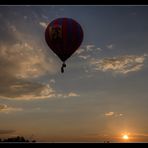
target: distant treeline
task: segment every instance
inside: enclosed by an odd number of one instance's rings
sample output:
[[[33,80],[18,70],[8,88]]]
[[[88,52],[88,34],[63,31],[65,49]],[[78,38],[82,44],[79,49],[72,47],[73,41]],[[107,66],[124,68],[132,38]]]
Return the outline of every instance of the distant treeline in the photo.
[[[21,136],[16,136],[18,137],[14,137],[5,139],[0,139],[0,142],[37,142],[35,140],[31,140],[25,139],[25,138]]]

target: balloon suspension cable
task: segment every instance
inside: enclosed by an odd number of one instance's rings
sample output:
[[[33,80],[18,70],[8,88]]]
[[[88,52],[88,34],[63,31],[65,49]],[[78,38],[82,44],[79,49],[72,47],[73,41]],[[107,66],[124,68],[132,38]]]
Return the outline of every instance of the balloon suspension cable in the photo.
[[[67,65],[63,62],[61,69],[61,73],[64,73],[64,69],[66,66]]]

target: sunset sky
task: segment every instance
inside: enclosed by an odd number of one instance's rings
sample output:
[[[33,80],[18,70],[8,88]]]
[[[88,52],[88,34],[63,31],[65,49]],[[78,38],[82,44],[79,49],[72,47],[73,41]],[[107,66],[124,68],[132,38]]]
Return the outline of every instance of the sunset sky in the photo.
[[[0,138],[12,137],[18,135],[41,142],[102,142],[106,141],[115,142],[148,142],[148,48],[148,6],[49,6],[0,6],[0,101]],[[51,50],[46,44],[44,35],[47,25],[53,20],[60,17],[66,17],[75,19],[82,26],[84,33],[84,40],[80,47],[66,62],[67,66],[63,75],[60,71],[62,62]]]

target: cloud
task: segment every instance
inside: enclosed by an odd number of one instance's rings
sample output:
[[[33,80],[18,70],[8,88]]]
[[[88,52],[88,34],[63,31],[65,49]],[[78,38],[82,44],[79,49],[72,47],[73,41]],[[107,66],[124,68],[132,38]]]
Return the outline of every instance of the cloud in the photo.
[[[95,45],[86,45],[86,50],[88,51],[92,51],[94,49]]]
[[[75,97],[79,96],[77,93],[71,92],[68,94],[68,97]]]
[[[7,27],[9,28],[5,30],[4,34],[8,35],[7,36],[5,42],[2,39],[0,42],[0,57],[3,57],[3,60],[8,61],[9,61],[11,65],[19,65],[19,73],[24,73],[25,71],[25,76],[31,75],[36,77],[36,75],[44,74],[47,72],[51,73],[57,68],[56,65],[56,61],[49,55],[45,49],[45,47],[40,40],[35,34],[31,35],[31,34],[21,30],[22,31],[18,30],[18,29],[15,25],[8,23]]]
[[[67,94],[61,94],[59,93],[55,96],[58,97],[63,98],[76,97],[80,96],[80,95],[74,92],[71,92]]]
[[[22,108],[10,107],[4,104],[0,104],[0,113],[5,113],[16,112],[24,110]]]
[[[91,56],[89,55],[80,55],[78,57],[83,59],[87,59]]]
[[[135,137],[142,137],[140,138],[144,137],[142,138],[146,137],[147,139],[148,135],[148,134],[144,133],[133,133],[131,134]]]
[[[51,88],[49,84],[43,84],[39,83],[25,82],[20,82],[22,81],[18,82],[19,84],[12,85],[8,88],[2,92],[0,92],[0,97],[3,98],[11,100],[11,99],[16,100],[32,100],[41,99],[45,99],[53,97],[55,97],[55,91]]]
[[[22,92],[21,90],[20,92],[18,88],[16,92],[12,92],[12,94],[9,90],[9,94],[6,95],[6,94],[2,96],[0,96],[0,98],[11,100],[27,100],[25,101],[34,100],[48,99],[50,98],[54,99],[63,98],[76,97],[80,96],[79,94],[72,92],[66,94],[62,93],[60,93],[56,91],[52,88],[51,88],[49,84],[45,85],[39,84],[38,85],[34,83],[32,84],[36,87],[34,89],[33,86],[30,86],[30,90],[28,86],[27,86],[26,90],[23,86],[22,88]]]
[[[112,112],[108,112],[104,114],[105,116],[110,117],[108,116],[120,117],[124,115],[120,113],[116,113],[111,111]]]
[[[44,54],[41,50],[34,49],[32,46],[26,43],[20,44],[18,43],[11,46],[7,45],[1,45],[0,48],[0,70],[1,68],[0,79],[1,83],[0,88],[0,98],[4,98],[21,100],[21,99],[25,100],[32,99],[40,99],[49,97],[53,96],[53,90],[49,85],[45,84],[41,84],[38,82],[33,82],[32,79],[40,77],[45,75],[46,74],[51,74],[55,72],[54,70],[55,70],[54,64],[52,65],[53,61],[50,61]]]
[[[84,52],[85,52],[85,49],[81,49],[83,48],[76,50],[76,52],[75,53],[79,55]]]
[[[55,56],[50,56],[50,49],[48,52],[46,49],[47,47],[43,40],[42,41],[42,35],[45,36],[42,33],[40,38],[39,33],[40,32],[36,31],[30,33],[30,28],[26,28],[25,24],[19,22],[18,24],[12,24],[7,20],[2,22],[5,27],[0,27],[0,31],[3,36],[1,36],[0,45],[0,71],[1,69],[0,76],[0,99],[23,100],[31,100],[42,99],[55,98],[61,95],[61,97],[68,96],[70,97],[69,94],[61,94],[52,88],[50,84],[55,82],[55,80],[48,81],[45,83],[38,81],[45,76],[50,75],[57,73],[58,69],[58,61],[53,57]],[[44,22],[40,22],[41,26],[45,27],[46,23]],[[27,17],[23,18],[24,19]]]
[[[40,25],[44,28],[46,28],[48,24],[44,22],[39,22]]]
[[[0,84],[0,98],[12,100],[29,100],[46,99],[60,97],[66,97],[79,96],[75,93],[72,93],[72,92],[68,94],[61,94],[54,90],[50,85],[51,84],[44,84],[36,82],[26,81],[28,80],[18,79],[13,77],[9,77],[9,80],[1,80],[2,86]],[[52,80],[52,83],[54,83],[54,80]]]
[[[75,53],[75,54],[80,55],[81,55],[80,57],[80,59],[82,55],[83,56],[85,56],[81,54],[87,54],[93,51],[102,51],[102,49],[98,47],[94,46],[96,45],[90,44],[92,45],[87,45],[83,46],[83,48],[78,49]]]
[[[105,116],[113,116],[114,114],[114,112],[109,112],[105,113]]]
[[[15,25],[11,24],[8,21],[8,30],[6,29],[5,31],[7,38],[6,40],[0,40],[0,70],[1,68],[0,77],[0,99],[23,100],[29,100],[44,99],[64,97],[72,97],[77,96],[76,94],[72,93],[65,94],[61,94],[55,90],[50,86],[51,83],[55,83],[55,80],[47,81],[50,83],[42,83],[38,81],[40,78],[46,75],[51,75],[56,73],[58,69],[58,64],[54,58],[50,57],[44,49],[44,48],[38,39],[34,34],[32,37],[32,35],[22,31],[19,31],[17,27]],[[9,110],[16,110],[13,108],[9,108]],[[5,107],[5,111],[7,110],[8,112],[8,108],[6,109]]]
[[[103,50],[100,48],[96,48],[96,50],[101,51]]]
[[[108,49],[111,49],[115,46],[112,44],[110,44],[106,46]]]
[[[90,64],[95,67],[94,68],[95,70],[99,70],[104,72],[108,71],[112,71],[116,73],[126,74],[131,72],[135,72],[141,70],[144,65],[144,62],[147,56],[147,54],[143,54],[145,55],[136,56],[138,55],[129,55],[121,56],[110,58],[100,59],[102,60],[98,59],[91,59]]]
[[[15,130],[2,130],[4,129],[0,130],[0,134],[10,134],[15,132]]]
[[[56,82],[53,78],[52,80],[51,78],[50,83],[55,83]]]
[[[16,74],[14,75],[17,77],[27,78],[32,77],[37,77],[45,74],[46,73],[52,73],[54,70],[54,64],[52,67],[53,61],[48,59],[42,49],[34,49],[34,47],[27,43],[21,43],[23,44],[16,43],[16,44],[9,46],[11,45],[4,46],[6,45],[1,45],[0,48],[0,60],[1,64],[0,65],[3,70],[7,71],[11,71],[12,75]],[[5,64],[6,66],[3,65]]]
[[[119,114],[119,116],[123,116],[123,114]]]
[[[45,50],[43,50],[41,45],[36,38],[32,37],[35,40],[29,40],[30,36],[22,32],[18,31],[18,29],[13,25],[9,24],[9,28],[8,31],[10,31],[10,37],[6,30],[7,38],[12,37],[11,41],[7,40],[1,40],[0,43],[0,70],[1,68],[0,77],[0,98],[3,99],[12,99],[23,100],[38,99],[49,98],[54,96],[54,91],[49,84],[44,84],[40,82],[34,81],[41,77],[45,75],[55,74],[57,71],[57,65],[55,60],[47,54]]]
[[[86,61],[87,60],[89,62],[92,55],[95,54],[95,55],[97,54],[94,52],[98,52],[102,51],[102,49],[98,47],[94,46],[96,45],[91,44],[89,45],[84,45],[83,48],[81,48],[75,51],[77,52],[73,53],[76,54],[77,57]]]
[[[124,115],[120,113],[116,113],[115,116],[116,117],[120,117]]]
[[[13,32],[16,32],[16,27],[13,25],[11,25],[10,28]]]

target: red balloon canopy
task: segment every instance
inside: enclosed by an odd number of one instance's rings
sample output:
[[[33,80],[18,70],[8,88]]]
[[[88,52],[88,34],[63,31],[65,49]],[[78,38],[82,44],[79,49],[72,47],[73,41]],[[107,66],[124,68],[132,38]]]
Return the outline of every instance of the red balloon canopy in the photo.
[[[82,42],[83,38],[83,32],[82,28],[79,23],[74,20],[70,18],[58,18],[54,20],[47,26],[47,27],[45,31],[45,39],[48,45],[53,52],[64,62],[78,49]]]

